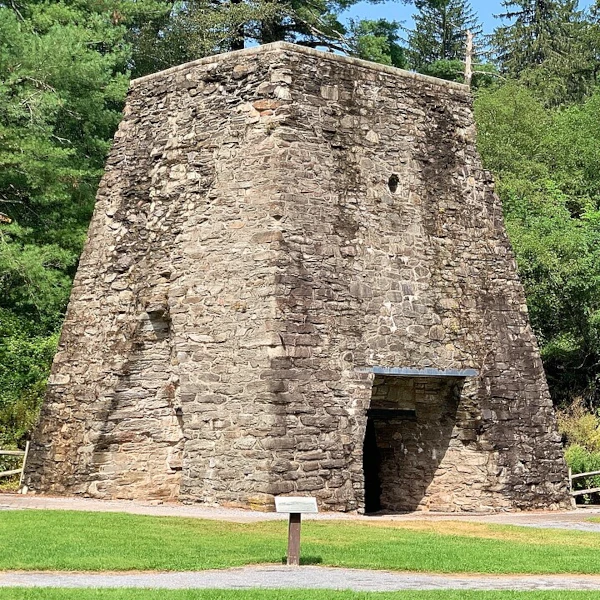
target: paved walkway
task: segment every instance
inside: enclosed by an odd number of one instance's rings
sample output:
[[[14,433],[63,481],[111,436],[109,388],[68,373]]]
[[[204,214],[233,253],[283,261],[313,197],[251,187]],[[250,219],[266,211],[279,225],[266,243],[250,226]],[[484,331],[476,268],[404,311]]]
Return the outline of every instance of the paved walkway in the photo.
[[[303,567],[261,566],[212,571],[194,572],[105,574],[101,573],[48,573],[16,572],[0,573],[0,587],[123,588],[202,589],[327,589],[361,591],[439,590],[445,589],[464,590],[512,590],[519,591],[542,590],[600,590],[600,576],[505,576],[420,574],[307,566]]]
[[[77,497],[61,497],[9,494],[0,494],[0,510],[41,509],[90,511],[97,512],[122,512],[136,514],[162,516],[174,516],[238,522],[251,522],[288,519],[286,515],[198,504],[164,503],[157,503],[121,500],[111,501]],[[344,513],[321,513],[317,515],[306,515],[304,519],[331,520],[348,520],[368,522],[389,521],[461,521],[524,526],[528,527],[569,529],[600,532],[600,523],[588,523],[589,517],[600,517],[600,506],[568,511],[511,512],[482,514],[416,512],[405,514],[379,514],[372,516]]]

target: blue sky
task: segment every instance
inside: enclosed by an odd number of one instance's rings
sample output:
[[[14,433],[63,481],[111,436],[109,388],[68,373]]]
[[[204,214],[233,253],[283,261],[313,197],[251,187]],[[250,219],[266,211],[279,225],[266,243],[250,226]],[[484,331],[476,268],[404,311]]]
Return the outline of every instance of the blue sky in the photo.
[[[381,4],[371,4],[367,2],[360,2],[351,9],[343,16],[354,18],[373,19],[384,18],[404,22],[404,26],[410,28],[412,24],[411,16],[415,9],[400,2],[385,2]],[[472,0],[471,4],[483,24],[485,33],[490,33],[499,22],[493,15],[502,12],[501,0]],[[592,0],[581,0],[580,7],[586,7],[592,4]]]

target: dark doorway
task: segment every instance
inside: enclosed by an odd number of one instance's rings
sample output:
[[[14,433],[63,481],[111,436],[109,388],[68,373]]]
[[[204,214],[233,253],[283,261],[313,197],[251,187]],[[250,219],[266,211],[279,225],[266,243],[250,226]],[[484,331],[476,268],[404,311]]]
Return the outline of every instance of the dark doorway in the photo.
[[[363,449],[363,469],[365,484],[365,513],[372,513],[382,510],[398,512],[409,512],[417,509],[423,500],[453,439],[453,433],[463,380],[446,377],[409,377],[377,376],[374,381],[370,406],[367,412],[367,424]],[[455,434],[454,439],[455,446],[462,444]]]
[[[380,454],[378,449],[374,422],[372,418],[368,417],[363,449],[363,470],[365,482],[365,513],[372,513],[381,510],[381,501],[380,466]]]

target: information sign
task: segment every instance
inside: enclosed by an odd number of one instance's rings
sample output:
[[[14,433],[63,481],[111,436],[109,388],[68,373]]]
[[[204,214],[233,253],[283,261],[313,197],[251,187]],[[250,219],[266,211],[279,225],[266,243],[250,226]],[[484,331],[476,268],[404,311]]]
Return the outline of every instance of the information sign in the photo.
[[[311,514],[318,513],[317,502],[315,497],[275,497],[276,512],[281,513],[300,513]]]
[[[301,514],[313,514],[318,512],[316,498],[312,497],[282,497],[275,497],[276,512],[281,513],[289,513],[288,538],[288,545],[287,564],[293,566],[298,566],[300,563],[300,550]]]

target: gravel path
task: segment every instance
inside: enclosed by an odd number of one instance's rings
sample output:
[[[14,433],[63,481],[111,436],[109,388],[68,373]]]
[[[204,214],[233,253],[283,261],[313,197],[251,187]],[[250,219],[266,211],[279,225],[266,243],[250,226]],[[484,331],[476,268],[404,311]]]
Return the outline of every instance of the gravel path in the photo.
[[[96,512],[124,512],[134,514],[162,516],[174,516],[238,522],[251,522],[287,519],[287,515],[197,504],[188,505],[177,503],[153,503],[123,500],[110,501],[75,497],[59,497],[11,494],[0,494],[0,510],[40,509],[89,511]],[[512,525],[541,528],[553,528],[600,532],[600,523],[591,523],[586,520],[592,517],[600,517],[600,506],[567,511],[512,512],[487,514],[443,513],[420,512],[405,514],[380,514],[373,516],[343,513],[321,513],[317,515],[306,515],[303,519],[348,520],[367,522],[420,520],[431,521],[460,521]]]
[[[252,588],[287,589],[328,589],[362,591],[437,590],[512,590],[519,591],[542,590],[600,590],[600,576],[496,576],[474,575],[440,575],[316,567],[312,566],[301,567],[261,566],[216,571],[169,573],[128,573],[124,574],[106,573],[48,573],[18,572],[0,573],[0,587],[123,588],[208,589],[248,589]]]

